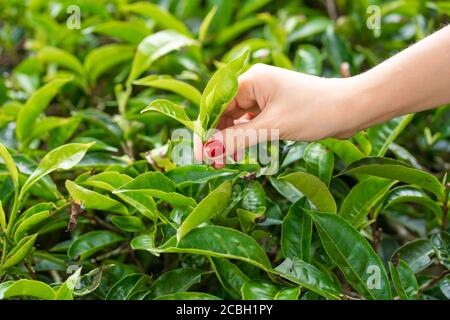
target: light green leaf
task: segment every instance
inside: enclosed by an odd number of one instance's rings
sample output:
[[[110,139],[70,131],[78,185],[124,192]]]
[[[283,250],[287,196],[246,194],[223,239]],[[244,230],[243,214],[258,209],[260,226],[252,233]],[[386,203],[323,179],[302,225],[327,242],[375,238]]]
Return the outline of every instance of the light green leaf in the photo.
[[[34,280],[23,279],[16,281],[7,281],[0,284],[0,300],[19,296],[26,296],[33,297],[46,300],[55,300],[55,291],[47,284],[43,282]]]
[[[88,189],[84,188],[69,180],[67,180],[65,185],[70,195],[73,200],[84,208],[104,211],[117,213],[125,215],[129,215],[128,209],[122,204],[116,200],[109,197]]]
[[[237,93],[238,85],[237,79],[240,72],[244,66],[249,55],[249,51],[245,51],[242,55],[228,63],[228,64],[216,71],[209,81],[203,92],[200,107],[199,119],[204,129],[214,128],[226,107],[232,100]]]
[[[392,254],[391,261],[395,263],[396,261],[403,260],[408,264],[415,273],[417,273],[425,269],[432,264],[432,257],[435,253],[431,241],[427,239],[416,239],[401,246]]]
[[[81,266],[75,273],[68,277],[66,281],[62,284],[58,290],[57,290],[55,299],[58,300],[73,300],[74,289],[78,282],[80,277],[81,271]]]
[[[50,213],[47,209],[46,211],[39,212],[25,219],[18,224],[18,226],[14,234],[14,240],[16,243],[28,233],[31,229],[39,224],[43,221],[50,217]]]
[[[49,46],[45,46],[37,52],[37,58],[42,61],[49,63],[55,63],[59,65],[63,66],[72,71],[73,71],[79,75],[84,75],[84,70],[82,65],[78,58],[67,51],[54,47]]]
[[[205,40],[210,26],[213,19],[217,11],[217,6],[214,6],[208,13],[203,20],[200,26],[199,31],[198,38],[201,43]]]
[[[360,226],[364,219],[368,214],[371,208],[375,207],[384,197],[392,186],[397,182],[377,177],[371,177],[355,185],[347,195],[344,200],[338,214],[356,228]]]
[[[178,188],[183,188],[190,185],[207,183],[213,179],[223,177],[228,177],[230,178],[237,174],[238,174],[238,170],[226,169],[214,169],[210,166],[206,165],[187,165],[185,166],[178,167],[166,172],[165,175],[166,176],[176,183]]]
[[[131,12],[139,14],[151,19],[158,25],[163,29],[170,29],[178,31],[178,32],[187,36],[191,36],[190,32],[183,22],[182,22],[169,12],[160,6],[156,4],[145,2],[135,2],[137,3],[128,4],[121,7],[122,10],[126,12]]]
[[[400,117],[396,118],[382,124],[377,125],[368,129],[367,130],[368,137],[372,145],[372,149],[371,156],[384,156],[390,145],[398,136],[411,121],[415,114],[410,114]]]
[[[196,88],[189,84],[185,82],[178,80],[171,78],[173,77],[162,75],[151,75],[132,82],[136,85],[152,87],[173,92],[191,101],[199,107],[201,99],[201,94]]]
[[[83,34],[97,33],[119,39],[132,44],[137,44],[149,34],[149,29],[144,23],[140,23],[137,21],[124,21],[110,20],[89,27],[83,30]]]
[[[300,287],[294,288],[281,288],[271,283],[266,282],[246,281],[241,288],[242,299],[245,300],[297,300],[300,293]]]
[[[34,244],[37,236],[37,232],[36,234],[30,235],[22,238],[17,244],[6,256],[5,262],[1,265],[0,270],[5,270],[21,262],[30,254],[33,249]]]
[[[61,146],[51,151],[43,157],[38,166],[32,173],[25,182],[22,187],[21,194],[24,195],[29,188],[35,183],[43,177],[48,174],[58,169],[63,170],[69,170],[79,162],[84,156],[87,151],[94,143],[83,144],[74,143]]]
[[[151,35],[142,40],[138,46],[137,51],[134,57],[130,73],[127,82],[128,86],[135,80],[157,60],[163,56],[175,50],[177,50],[183,47],[197,45],[196,41],[172,30],[164,30]]]
[[[305,45],[300,45],[297,49],[295,56],[294,65],[296,70],[300,72],[317,76],[322,76],[322,57],[320,52],[315,46],[307,44],[303,44]]]
[[[203,130],[200,125],[200,124],[193,121],[189,118],[182,106],[173,103],[167,100],[162,99],[158,99],[151,102],[152,103],[140,112],[142,113],[149,112],[153,111],[161,113],[179,122],[194,132],[202,136],[203,134]]]
[[[329,212],[336,213],[336,204],[334,199],[327,187],[320,179],[313,175],[307,173],[301,172],[296,172],[285,175],[280,176],[279,179],[286,181],[290,183],[294,186],[301,192],[316,206],[319,211]]]
[[[85,71],[88,76],[91,83],[95,83],[99,77],[112,68],[132,59],[134,54],[135,48],[134,46],[121,44],[108,44],[94,49],[88,53],[84,61],[84,67]]]
[[[136,193],[145,194],[162,200],[176,206],[188,206],[195,207],[197,204],[193,198],[187,197],[176,192],[176,184],[171,180],[159,172],[147,172],[135,178],[135,179],[115,190],[114,193],[117,194],[126,193],[124,194]]]
[[[19,141],[23,141],[28,136],[30,128],[33,128],[36,121],[41,113],[43,112],[50,102],[56,95],[59,92],[60,88],[73,79],[73,76],[63,76],[55,79],[49,82],[34,92],[20,110],[16,122],[16,136]]]
[[[15,192],[18,192],[19,184],[19,176],[17,168],[13,158],[11,156],[6,147],[1,143],[0,144],[0,156],[3,160],[10,175],[14,186]]]
[[[6,215],[4,211],[2,202],[0,200],[0,227],[2,232],[5,232],[7,227],[6,222]]]
[[[177,231],[177,240],[178,242],[187,234],[192,230],[197,227],[203,223],[207,222],[213,217],[221,213],[228,205],[231,195],[232,181],[226,181],[219,186],[206,196],[193,210],[186,218],[180,226]]]
[[[287,40],[289,42],[295,42],[325,32],[328,26],[332,24],[332,21],[327,18],[317,17],[318,18],[313,18],[308,21],[300,26],[298,28],[288,35]]]

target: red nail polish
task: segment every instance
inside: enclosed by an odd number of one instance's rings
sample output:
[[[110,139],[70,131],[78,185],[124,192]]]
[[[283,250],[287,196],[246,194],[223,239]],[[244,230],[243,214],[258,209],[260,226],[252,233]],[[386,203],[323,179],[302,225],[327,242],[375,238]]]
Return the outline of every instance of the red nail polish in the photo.
[[[209,158],[213,158],[217,157],[221,155],[225,152],[225,148],[223,144],[218,140],[210,140],[212,141],[208,141],[204,146],[204,150],[206,154]]]

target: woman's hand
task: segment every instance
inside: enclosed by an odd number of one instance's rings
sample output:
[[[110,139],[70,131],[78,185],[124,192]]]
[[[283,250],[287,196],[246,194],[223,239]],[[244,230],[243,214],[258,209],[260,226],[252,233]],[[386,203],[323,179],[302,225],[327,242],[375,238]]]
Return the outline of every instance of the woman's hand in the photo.
[[[202,156],[212,160],[214,167],[223,167],[225,155],[234,155],[236,159],[246,147],[253,145],[276,133],[281,140],[297,140],[312,141],[332,136],[337,137],[350,136],[357,128],[349,122],[349,101],[351,101],[351,81],[347,79],[329,79],[312,76],[262,64],[256,64],[240,76],[238,93],[223,114],[217,127],[220,131],[211,137],[201,151],[201,144],[197,138],[195,145],[196,149],[196,157],[199,161]]]

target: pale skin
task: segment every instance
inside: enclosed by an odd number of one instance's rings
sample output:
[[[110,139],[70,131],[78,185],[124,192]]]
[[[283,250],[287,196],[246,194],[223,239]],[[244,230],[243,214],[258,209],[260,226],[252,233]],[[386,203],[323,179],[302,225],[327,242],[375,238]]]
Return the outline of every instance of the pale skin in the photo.
[[[261,142],[250,132],[261,129],[265,130],[278,129],[281,140],[314,141],[329,137],[346,138],[361,130],[401,115],[422,111],[450,103],[450,26],[447,26],[364,73],[348,78],[323,78],[304,74],[262,64],[256,64],[238,78],[239,86],[237,95],[227,108],[219,122],[218,128],[221,132],[215,135],[203,147],[197,142],[195,146],[196,159],[209,158],[217,169],[224,166],[224,155],[238,155],[246,147]]]

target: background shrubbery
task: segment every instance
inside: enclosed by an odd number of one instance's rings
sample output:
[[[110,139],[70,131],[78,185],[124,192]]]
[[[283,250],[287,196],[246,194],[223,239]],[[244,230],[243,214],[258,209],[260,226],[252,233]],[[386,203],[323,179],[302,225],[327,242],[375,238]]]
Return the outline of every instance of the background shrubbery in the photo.
[[[347,140],[328,139],[313,143],[283,141],[280,152],[281,166],[277,175],[263,176],[258,165],[232,165],[218,171],[203,165],[188,165],[189,157],[173,162],[169,152],[176,146],[190,141],[170,140],[171,132],[180,126],[173,118],[183,117],[186,125],[199,114],[199,105],[211,109],[233,96],[237,75],[257,61],[319,76],[338,77],[361,73],[449,22],[450,7],[448,1],[372,1],[162,0],[157,2],[99,1],[2,1],[0,16],[0,196],[0,239],[1,243],[0,298],[87,299],[223,298],[246,299],[449,299],[450,295],[447,173],[449,169],[450,143],[450,112],[448,106],[420,114],[405,116],[366,130]],[[369,30],[366,22],[380,10],[381,30]],[[156,99],[170,100],[150,108],[168,113],[140,112]],[[205,86],[219,94],[212,101],[201,99]],[[234,71],[217,74],[215,81],[207,82],[219,67]]]

